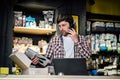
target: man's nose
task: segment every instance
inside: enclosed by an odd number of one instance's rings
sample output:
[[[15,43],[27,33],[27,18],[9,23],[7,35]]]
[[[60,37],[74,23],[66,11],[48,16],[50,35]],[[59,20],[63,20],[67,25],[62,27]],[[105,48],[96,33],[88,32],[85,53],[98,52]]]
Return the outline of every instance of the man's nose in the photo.
[[[60,27],[60,30],[63,30],[63,27]]]

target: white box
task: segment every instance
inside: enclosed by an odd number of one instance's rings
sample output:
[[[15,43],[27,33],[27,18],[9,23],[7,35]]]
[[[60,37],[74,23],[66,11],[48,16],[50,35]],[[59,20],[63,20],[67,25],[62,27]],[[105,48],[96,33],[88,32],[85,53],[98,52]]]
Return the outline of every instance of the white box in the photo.
[[[22,74],[25,75],[49,75],[48,71],[48,67],[44,68],[30,68],[22,71]]]

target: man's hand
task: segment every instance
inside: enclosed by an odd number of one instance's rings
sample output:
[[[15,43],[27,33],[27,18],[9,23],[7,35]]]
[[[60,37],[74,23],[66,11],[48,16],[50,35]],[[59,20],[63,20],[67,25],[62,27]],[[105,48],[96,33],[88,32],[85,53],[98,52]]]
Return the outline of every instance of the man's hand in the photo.
[[[31,58],[33,64],[35,64],[35,65],[39,63],[39,58],[38,57],[35,57]]]
[[[78,43],[78,36],[76,32],[73,28],[72,28],[67,31],[71,34],[67,36],[70,36],[71,37],[74,42],[74,43]]]

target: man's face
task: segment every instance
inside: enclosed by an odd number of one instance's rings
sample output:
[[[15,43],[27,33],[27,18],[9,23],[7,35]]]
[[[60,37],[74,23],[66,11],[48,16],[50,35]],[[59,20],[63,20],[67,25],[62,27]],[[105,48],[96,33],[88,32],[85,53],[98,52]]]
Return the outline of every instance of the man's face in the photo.
[[[70,26],[70,24],[69,23],[65,21],[62,21],[58,23],[58,26],[60,31],[63,36],[67,36],[68,34],[68,30]]]

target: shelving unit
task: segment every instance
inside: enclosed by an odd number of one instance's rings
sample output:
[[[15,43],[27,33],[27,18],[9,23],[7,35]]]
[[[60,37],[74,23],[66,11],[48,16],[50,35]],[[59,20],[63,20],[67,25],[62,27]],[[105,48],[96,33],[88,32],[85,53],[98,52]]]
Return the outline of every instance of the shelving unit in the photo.
[[[34,48],[36,52],[38,49],[38,53],[40,51],[38,47],[41,45],[39,45],[40,43],[38,42],[42,41],[46,42],[46,45],[44,46],[47,46],[47,42],[48,44],[52,36],[54,36],[56,31],[56,25],[54,25],[55,21],[54,16],[55,18],[55,9],[56,3],[53,7],[52,4],[54,3],[50,3],[50,5],[46,4],[46,1],[45,3],[33,1],[34,3],[28,1],[24,2],[25,1],[19,2],[19,1],[15,4],[14,9],[14,15],[15,19],[14,17],[15,24],[13,30],[14,35],[13,36],[14,40],[18,42],[15,43],[16,46],[16,44],[20,45],[20,49],[21,48],[21,44],[25,44],[25,46],[25,48],[27,44],[29,45],[30,43],[30,47]],[[49,15],[50,13],[51,18],[47,19],[49,18],[46,16],[49,11]],[[42,45],[43,42],[41,42]],[[24,49],[24,46],[22,46],[23,47]],[[43,53],[45,50],[44,48],[44,50]],[[20,44],[19,42],[20,40]],[[27,47],[29,47],[28,45]],[[50,20],[52,21],[49,21]]]
[[[89,13],[89,12],[87,12],[87,21],[91,21],[91,24],[94,22],[98,21],[97,22],[104,22],[104,23],[120,23],[120,16],[114,16],[114,15],[95,14],[95,13]],[[120,33],[120,28],[117,27],[115,27],[115,24],[114,27],[106,27],[105,25],[103,28],[101,28],[101,26],[98,26],[98,30],[96,26],[96,30],[95,29],[93,31],[98,32],[101,31],[101,34],[102,32],[106,32],[109,33],[110,32],[110,33],[116,33],[117,32],[117,33]],[[91,27],[91,30],[92,30],[92,27]],[[101,29],[103,29],[101,30]],[[91,25],[92,26],[92,25]],[[101,29],[100,28],[101,28]],[[111,29],[110,28],[111,28]]]
[[[14,32],[17,33],[23,33],[28,34],[41,35],[49,35],[57,31],[54,29],[47,29],[37,28],[33,28],[19,27],[14,27]]]
[[[119,25],[117,26],[115,26],[115,23],[120,23],[120,19],[119,19],[120,17],[113,16],[109,15],[106,15],[94,14],[91,13],[87,15],[87,28],[86,30],[87,34],[91,36],[90,41],[91,39],[91,49],[93,50],[93,54],[91,56],[93,64],[95,61],[95,65],[98,67],[94,69],[105,69],[105,67],[108,67],[113,66],[111,67],[111,71],[113,70],[113,72],[114,72],[113,68],[112,68],[114,65],[117,70],[119,65],[115,65],[115,64],[119,64],[119,62],[115,62],[116,58],[118,60],[120,57],[120,55],[118,51],[118,43],[120,43],[119,38],[120,33],[120,29]],[[114,36],[114,37],[111,36],[115,35]],[[103,74],[105,75],[104,72]],[[113,44],[114,42],[114,46]],[[114,25],[111,25],[112,24]]]
[[[22,37],[31,38],[33,41],[33,45],[38,45],[38,41],[43,40],[47,41],[48,43],[53,35],[54,37],[54,35],[56,31],[56,29],[54,28],[53,30],[53,26],[54,27],[56,27],[52,24],[55,23],[54,17],[55,15],[53,16],[53,20],[51,21],[50,28],[48,25],[46,28],[45,24],[46,26],[44,10],[45,11],[53,11],[53,14],[55,14],[55,10],[58,5],[57,5],[59,1],[56,1],[49,4],[47,4],[47,2],[51,2],[52,1],[43,2],[39,1],[41,2],[35,1],[20,1],[19,3],[19,0],[18,1],[15,5],[14,7],[14,11],[18,14],[15,14],[16,23],[15,24],[13,30],[14,34],[13,37],[17,37],[22,38]],[[34,25],[33,24],[29,25],[30,23],[30,21],[33,22],[33,21],[31,21],[33,19],[34,17],[35,21],[34,27],[30,25]],[[20,23],[18,17],[22,18],[21,20],[20,18]],[[57,3],[54,5],[52,4]],[[30,17],[29,19],[27,18]],[[43,21],[45,22],[40,22]],[[28,25],[25,24],[27,23]],[[17,19],[16,17],[17,15]]]
[[[97,34],[106,33],[111,33],[117,35],[118,39],[119,37],[120,31],[120,27],[116,26],[115,25],[115,23],[120,23],[120,17],[119,16],[107,15],[97,14],[91,13],[87,13],[87,21],[90,21],[91,23],[89,28],[91,29],[88,31],[86,31],[86,34],[93,34],[91,33],[95,34],[99,33]],[[104,22],[105,26],[98,26],[92,27],[92,23],[94,23],[95,22]],[[108,27],[107,28],[106,23],[113,23],[114,25],[113,27]]]

